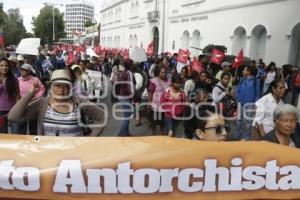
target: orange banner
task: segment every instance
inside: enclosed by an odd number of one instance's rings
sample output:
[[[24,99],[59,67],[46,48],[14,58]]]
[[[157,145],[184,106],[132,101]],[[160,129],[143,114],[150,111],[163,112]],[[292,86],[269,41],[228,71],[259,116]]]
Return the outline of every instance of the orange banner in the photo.
[[[168,200],[231,199],[300,199],[300,151],[296,149],[265,142],[205,142],[165,137],[117,138],[78,138],[44,137],[0,135],[0,199],[56,199],[65,200],[72,199],[139,200],[143,199]]]

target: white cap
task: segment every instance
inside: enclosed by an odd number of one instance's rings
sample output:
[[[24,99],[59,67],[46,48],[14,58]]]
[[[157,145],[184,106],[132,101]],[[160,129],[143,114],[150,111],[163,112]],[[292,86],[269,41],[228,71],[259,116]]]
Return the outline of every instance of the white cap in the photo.
[[[17,57],[17,61],[24,61],[24,57],[22,55],[18,55]]]

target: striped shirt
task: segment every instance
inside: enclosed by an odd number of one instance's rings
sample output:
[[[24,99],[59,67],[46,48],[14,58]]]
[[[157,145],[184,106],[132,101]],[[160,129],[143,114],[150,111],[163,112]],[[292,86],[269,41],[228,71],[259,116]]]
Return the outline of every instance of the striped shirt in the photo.
[[[60,113],[56,111],[49,105],[48,106],[45,115],[43,124],[45,136],[55,136],[76,137],[84,136],[84,132],[82,126],[81,128],[78,122],[78,116],[79,116],[77,112],[79,108],[75,106],[73,111],[69,113]]]

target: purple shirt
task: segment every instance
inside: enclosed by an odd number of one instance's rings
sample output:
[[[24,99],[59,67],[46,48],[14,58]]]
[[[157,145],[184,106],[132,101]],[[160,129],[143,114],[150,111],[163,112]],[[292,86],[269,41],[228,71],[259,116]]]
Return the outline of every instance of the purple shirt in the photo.
[[[16,103],[16,98],[9,98],[5,85],[2,83],[0,83],[0,111],[9,111]]]

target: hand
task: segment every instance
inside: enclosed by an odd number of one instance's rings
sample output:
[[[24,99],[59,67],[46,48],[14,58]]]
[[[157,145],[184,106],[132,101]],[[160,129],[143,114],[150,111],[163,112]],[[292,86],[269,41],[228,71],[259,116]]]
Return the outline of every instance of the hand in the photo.
[[[35,94],[39,91],[40,87],[38,83],[36,82],[32,84],[30,90],[30,92],[33,92]]]

